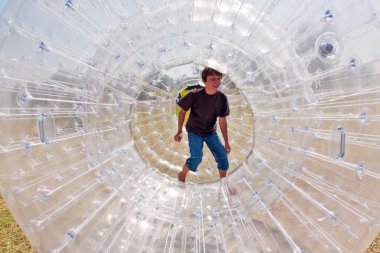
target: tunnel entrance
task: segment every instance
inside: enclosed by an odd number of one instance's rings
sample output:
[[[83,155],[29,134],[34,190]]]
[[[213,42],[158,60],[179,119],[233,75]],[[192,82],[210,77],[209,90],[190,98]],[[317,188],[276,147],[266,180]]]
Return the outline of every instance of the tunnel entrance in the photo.
[[[184,139],[179,143],[175,143],[173,137],[177,130],[177,116],[175,112],[176,102],[175,102],[179,92],[189,85],[203,84],[200,78],[200,72],[203,68],[203,66],[191,62],[186,64],[172,67],[168,69],[149,75],[150,80],[145,80],[150,84],[143,89],[138,98],[133,110],[133,115],[131,123],[134,141],[140,154],[151,167],[171,177],[176,178],[186,159],[189,155],[189,151],[186,131],[184,129]],[[253,115],[251,107],[242,92],[230,78],[229,76],[225,75],[222,82],[221,89],[228,97],[231,111],[228,121],[229,139],[232,149],[229,155],[230,168],[228,173],[230,173],[240,166],[251,152],[253,147]],[[203,149],[204,155],[203,160],[196,173],[189,173],[187,180],[189,182],[203,183],[218,180],[219,178],[218,170],[214,159],[206,144]],[[218,126],[217,126],[220,139],[222,136]]]

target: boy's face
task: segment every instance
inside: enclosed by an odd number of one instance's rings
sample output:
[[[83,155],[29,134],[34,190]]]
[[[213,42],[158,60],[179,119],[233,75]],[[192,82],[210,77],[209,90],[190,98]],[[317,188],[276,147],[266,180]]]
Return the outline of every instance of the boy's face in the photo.
[[[207,79],[205,83],[206,87],[211,90],[216,90],[214,91],[218,90],[219,87],[221,83],[222,77],[223,76],[215,75],[209,75],[211,76],[207,76]]]

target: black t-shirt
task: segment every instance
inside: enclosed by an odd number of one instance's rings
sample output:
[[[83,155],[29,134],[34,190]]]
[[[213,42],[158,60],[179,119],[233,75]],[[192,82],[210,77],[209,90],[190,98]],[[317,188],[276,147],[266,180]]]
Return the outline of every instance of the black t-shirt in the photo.
[[[202,136],[206,136],[211,134],[216,131],[216,123],[217,117],[225,117],[229,115],[229,107],[228,100],[225,94],[219,91],[212,95],[208,95],[205,91],[205,89],[195,92],[190,92],[183,98],[177,104],[185,111],[191,109],[189,118],[186,124],[186,128],[187,132],[193,133]]]

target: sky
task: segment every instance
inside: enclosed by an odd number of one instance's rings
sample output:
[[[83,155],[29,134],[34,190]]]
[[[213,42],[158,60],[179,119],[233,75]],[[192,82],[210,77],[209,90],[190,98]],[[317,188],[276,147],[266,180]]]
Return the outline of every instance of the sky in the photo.
[[[0,14],[1,12],[5,6],[8,1],[9,0],[0,0]]]

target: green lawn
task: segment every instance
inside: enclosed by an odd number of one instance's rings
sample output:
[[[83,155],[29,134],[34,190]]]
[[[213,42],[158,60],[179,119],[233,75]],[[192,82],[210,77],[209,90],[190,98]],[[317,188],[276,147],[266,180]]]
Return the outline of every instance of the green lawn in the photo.
[[[17,252],[24,253],[29,253],[34,252],[26,238],[19,227],[15,222],[13,218],[9,212],[3,200],[0,196],[0,253],[13,253]]]
[[[15,252],[24,253],[34,253],[34,251],[29,244],[26,238],[19,227],[15,222],[13,218],[10,214],[5,204],[4,200],[0,196],[0,253],[17,253]],[[380,253],[380,233],[378,236],[370,246],[364,253]]]

